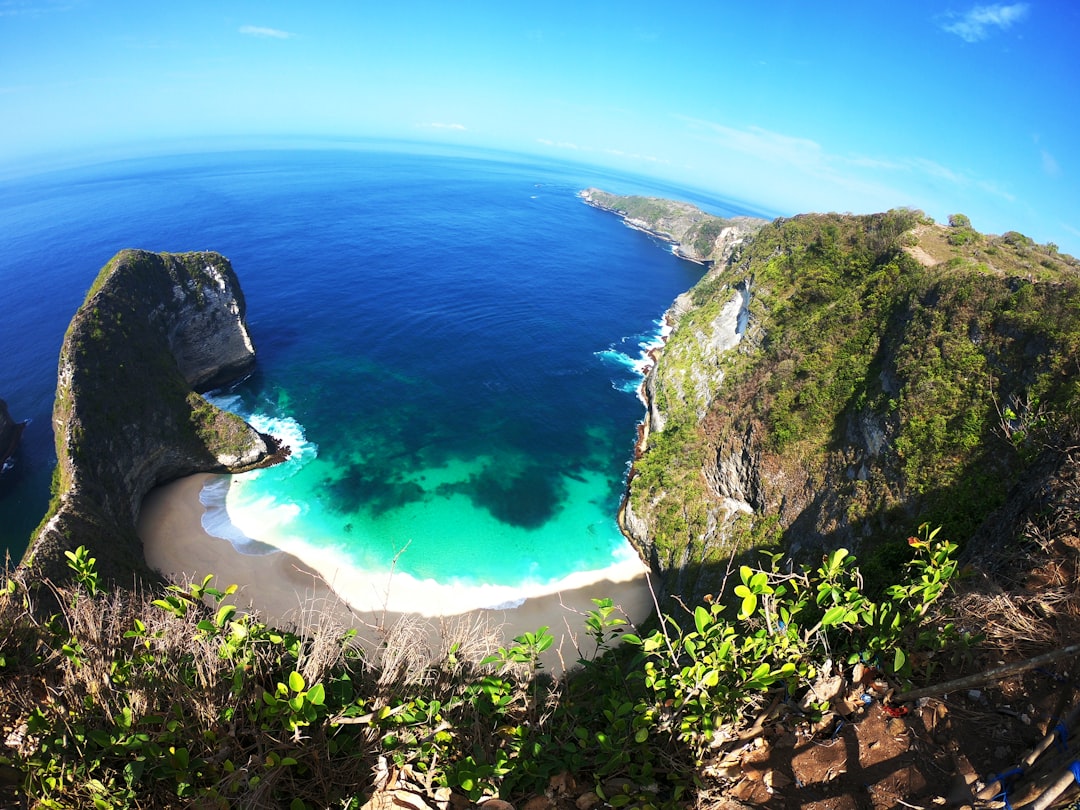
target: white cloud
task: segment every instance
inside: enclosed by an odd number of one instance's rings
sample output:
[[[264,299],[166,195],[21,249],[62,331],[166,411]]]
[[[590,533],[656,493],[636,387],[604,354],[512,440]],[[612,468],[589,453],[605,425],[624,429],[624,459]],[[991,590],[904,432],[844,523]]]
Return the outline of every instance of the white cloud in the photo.
[[[36,16],[48,13],[71,10],[77,4],[63,0],[0,0],[0,17],[13,16]]]
[[[909,155],[885,156],[834,153],[815,141],[751,126],[739,128],[685,116],[679,116],[706,147],[709,161],[724,168],[726,180],[736,179],[752,189],[770,187],[781,189],[795,207],[823,210],[833,207],[844,210],[881,210],[899,205],[929,206],[935,200],[964,200],[977,193],[982,198],[994,197],[1007,202],[1016,202],[1012,193],[994,182],[941,164],[925,157]]]
[[[260,38],[281,39],[288,39],[295,36],[293,33],[277,29],[272,28],[248,25],[244,25],[239,28],[239,33]]]
[[[459,123],[451,123],[434,122],[422,124],[421,126],[432,129],[462,131],[466,131],[467,127]]]
[[[1043,169],[1046,174],[1051,177],[1056,177],[1060,176],[1061,172],[1060,166],[1052,154],[1043,148],[1041,151],[1041,157]]]
[[[566,150],[609,155],[624,160],[661,164],[670,164],[669,160],[651,155],[634,152],[628,152],[619,148],[584,146],[573,142],[561,141],[555,141],[545,138],[537,138],[535,142],[549,147]]]
[[[1009,202],[1016,202],[1015,195],[1001,187],[998,183],[986,180],[980,180],[976,182],[976,187],[987,194],[993,195]]]
[[[947,23],[942,24],[943,30],[957,35],[967,42],[972,43],[985,39],[991,35],[995,27],[1003,30],[1009,28],[1012,24],[1021,20],[1028,14],[1029,3],[999,4],[985,6],[976,6],[959,16],[951,14]]]
[[[811,174],[818,174],[824,170],[828,161],[828,157],[817,142],[806,138],[791,136],[752,126],[741,129],[686,116],[678,116],[689,124],[692,130],[703,132],[706,139],[718,147],[761,160],[768,164],[794,167]],[[864,162],[868,159],[864,157],[857,160]]]
[[[590,149],[582,147],[575,143],[563,141],[554,141],[544,138],[537,138],[537,142],[551,147],[576,151],[593,151]]]

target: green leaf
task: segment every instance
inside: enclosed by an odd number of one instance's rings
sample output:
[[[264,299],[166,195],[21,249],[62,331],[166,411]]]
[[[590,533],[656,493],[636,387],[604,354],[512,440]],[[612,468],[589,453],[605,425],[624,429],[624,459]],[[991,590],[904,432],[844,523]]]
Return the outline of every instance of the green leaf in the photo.
[[[823,627],[830,627],[844,620],[848,613],[846,605],[836,605],[827,610],[822,618],[821,623]]]
[[[711,616],[704,606],[700,605],[696,607],[694,614],[695,625],[698,633],[704,636],[711,620]]]
[[[758,571],[751,579],[749,586],[755,593],[767,593],[772,591],[767,584],[767,574],[762,571]]]
[[[894,662],[893,664],[894,672],[900,672],[906,663],[907,657],[903,650],[900,648],[896,648],[894,656]]]
[[[214,622],[219,628],[224,626],[226,622],[230,619],[237,609],[235,605],[231,604],[226,604],[219,610],[215,618]]]
[[[738,619],[746,619],[754,615],[757,607],[758,597],[749,588],[744,585],[740,585],[735,587],[735,594],[742,598],[740,613]]]
[[[125,783],[130,787],[139,781],[143,773],[145,766],[145,762],[140,760],[127,762],[123,769]]]
[[[303,677],[298,671],[292,671],[289,676],[289,686],[292,691],[298,693],[304,690],[305,682]]]
[[[841,567],[844,559],[849,555],[849,550],[842,548],[835,550],[828,555],[826,561],[826,566],[828,573],[833,574],[837,573]]]
[[[307,700],[313,705],[317,706],[323,704],[325,699],[325,686],[321,683],[317,683],[311,687],[307,694]]]

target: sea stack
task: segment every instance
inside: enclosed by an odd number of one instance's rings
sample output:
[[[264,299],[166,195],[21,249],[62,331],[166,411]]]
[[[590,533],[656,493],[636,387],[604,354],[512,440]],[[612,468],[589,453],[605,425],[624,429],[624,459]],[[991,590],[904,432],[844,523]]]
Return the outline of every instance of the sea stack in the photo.
[[[17,422],[10,415],[7,404],[4,400],[0,398],[0,473],[6,471],[19,443],[25,423]]]
[[[53,417],[58,463],[52,504],[22,562],[35,576],[57,578],[66,575],[64,552],[85,544],[98,559],[99,570],[105,577],[130,583],[132,576],[148,574],[135,528],[143,498],[155,486],[195,472],[238,472],[271,462],[278,449],[274,440],[258,433],[238,417],[214,407],[198,393],[243,377],[254,368],[255,352],[245,320],[245,305],[239,282],[227,258],[212,252],[176,254],[123,250],[104,266],[69,326],[60,353]]]

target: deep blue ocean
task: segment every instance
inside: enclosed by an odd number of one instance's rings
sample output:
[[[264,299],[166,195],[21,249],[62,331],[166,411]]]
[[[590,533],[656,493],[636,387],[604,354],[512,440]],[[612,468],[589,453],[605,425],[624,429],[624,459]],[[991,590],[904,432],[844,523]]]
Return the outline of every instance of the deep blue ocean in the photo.
[[[721,216],[747,212],[733,204],[572,165],[520,162],[499,154],[454,156],[366,150],[207,153],[123,161],[0,183],[0,392],[16,419],[31,419],[15,469],[0,481],[0,528],[6,548],[17,558],[46,507],[54,453],[50,421],[58,351],[67,325],[101,266],[122,247],[159,251],[218,250],[231,260],[244,290],[259,362],[255,375],[232,389],[215,393],[215,400],[281,435],[295,452],[289,463],[253,475],[221,478],[204,492],[207,528],[243,547],[251,539],[299,553],[314,546],[364,571],[389,568],[445,583],[510,585],[559,579],[580,570],[600,569],[630,552],[614,521],[643,407],[636,395],[643,349],[657,339],[663,312],[703,271],[606,213],[588,207],[575,195],[586,186],[691,199]]]

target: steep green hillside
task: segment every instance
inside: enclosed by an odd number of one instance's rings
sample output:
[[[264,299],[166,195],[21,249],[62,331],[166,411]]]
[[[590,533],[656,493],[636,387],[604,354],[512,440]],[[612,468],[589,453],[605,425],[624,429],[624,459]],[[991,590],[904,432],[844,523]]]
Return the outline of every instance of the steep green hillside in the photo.
[[[644,452],[635,467],[624,523],[678,593],[704,593],[716,587],[712,564],[726,561],[733,549],[781,541],[793,552],[842,546],[874,553],[879,566],[894,566],[915,526],[927,520],[958,541],[970,537],[1006,500],[1013,485],[1074,426],[1079,411],[1080,262],[1013,232],[997,238],[978,234],[961,214],[947,227],[933,225],[918,211],[896,210],[871,216],[804,215],[766,225],[727,264],[714,268],[691,292],[689,303],[670,313],[677,325],[647,386],[652,414]]]

